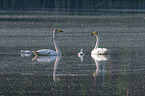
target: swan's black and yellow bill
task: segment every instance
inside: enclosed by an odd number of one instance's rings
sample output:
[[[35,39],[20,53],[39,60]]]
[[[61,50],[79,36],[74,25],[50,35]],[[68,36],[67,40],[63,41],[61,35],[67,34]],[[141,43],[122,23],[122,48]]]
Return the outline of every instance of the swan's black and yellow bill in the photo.
[[[95,32],[94,32],[90,35],[95,35],[97,33]]]
[[[63,32],[63,31],[58,29],[58,32]]]

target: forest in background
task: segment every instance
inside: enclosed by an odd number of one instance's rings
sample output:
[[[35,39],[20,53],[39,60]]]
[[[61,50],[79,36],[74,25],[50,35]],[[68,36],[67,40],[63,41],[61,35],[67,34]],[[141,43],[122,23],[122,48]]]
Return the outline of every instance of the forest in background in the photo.
[[[0,10],[29,10],[31,9],[36,10],[49,9],[47,10],[56,8],[65,9],[145,9],[145,0],[0,0]]]

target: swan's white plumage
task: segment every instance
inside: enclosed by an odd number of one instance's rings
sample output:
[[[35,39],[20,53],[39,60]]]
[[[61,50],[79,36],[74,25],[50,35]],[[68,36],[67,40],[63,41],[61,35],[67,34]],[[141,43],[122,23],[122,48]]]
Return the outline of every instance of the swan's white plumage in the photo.
[[[91,52],[91,54],[98,55],[103,55],[104,54],[109,50],[105,48],[95,48],[97,49],[93,49]]]
[[[109,53],[109,50],[105,48],[98,48],[98,41],[99,43],[98,39],[98,35],[96,31],[91,34],[92,35],[96,36],[96,40],[97,38],[95,47],[91,52],[91,54],[94,55],[103,55],[107,53],[108,51]]]
[[[36,51],[36,54],[39,55],[44,55],[42,56],[47,55],[45,56],[49,55],[53,56],[54,55],[59,55],[56,51],[49,49],[43,49]]]
[[[43,49],[35,51],[31,51],[36,55],[45,56],[52,56],[61,55],[61,52],[57,44],[55,37],[56,34],[60,32],[64,32],[58,29],[55,29],[53,32],[54,48],[55,46],[56,51],[49,49]]]

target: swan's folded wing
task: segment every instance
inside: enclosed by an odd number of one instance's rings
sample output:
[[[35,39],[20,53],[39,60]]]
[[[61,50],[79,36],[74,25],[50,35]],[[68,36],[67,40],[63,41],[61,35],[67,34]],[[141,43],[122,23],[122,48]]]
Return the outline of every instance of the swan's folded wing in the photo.
[[[44,49],[36,51],[36,54],[39,55],[49,55],[50,54],[50,50]]]
[[[108,52],[109,50],[105,48],[102,48],[102,49],[99,54],[101,55],[105,55],[110,54]]]

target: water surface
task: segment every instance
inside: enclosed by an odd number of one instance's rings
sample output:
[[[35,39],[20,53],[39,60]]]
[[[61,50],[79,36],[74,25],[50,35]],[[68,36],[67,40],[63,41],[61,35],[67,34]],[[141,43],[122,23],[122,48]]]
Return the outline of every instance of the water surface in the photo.
[[[145,55],[144,46],[145,48],[144,42],[145,34],[144,36],[145,27],[144,19],[145,15],[142,13],[124,13],[102,12],[75,12],[31,11],[25,12],[27,11],[1,11],[0,14],[0,61],[1,59],[0,68],[0,81],[1,79],[0,88],[0,95],[13,95],[17,96],[24,95],[35,95],[33,96],[42,95],[47,95],[54,96],[52,95],[73,96],[89,96],[95,95],[104,96],[125,96],[123,95],[143,96],[144,92],[144,61]],[[63,33],[57,34],[57,41],[62,52],[62,57],[40,57],[34,58],[34,56],[26,57],[21,56],[20,51],[23,50],[36,50],[46,48],[54,49],[53,43],[52,32],[56,27],[64,31]],[[99,46],[104,47],[110,50],[110,55],[107,56],[95,57],[101,60],[93,59],[90,54],[95,45],[95,37],[90,35],[93,31],[97,31],[99,34]],[[85,49],[84,50],[85,54],[82,61],[77,55],[81,48]],[[107,58],[104,60],[99,58]]]

